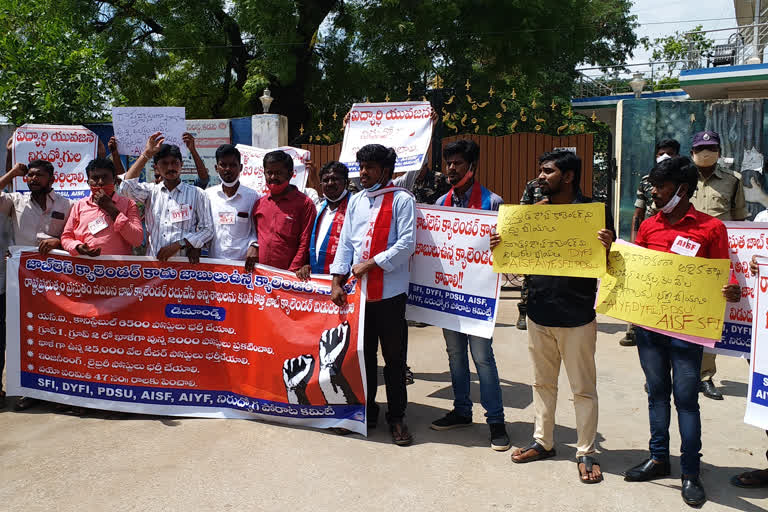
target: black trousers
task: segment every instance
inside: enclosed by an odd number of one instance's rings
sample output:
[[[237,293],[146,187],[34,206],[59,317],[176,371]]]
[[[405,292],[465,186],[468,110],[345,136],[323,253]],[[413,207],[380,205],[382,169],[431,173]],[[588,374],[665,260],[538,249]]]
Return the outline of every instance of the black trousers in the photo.
[[[378,346],[380,342],[384,364],[384,379],[388,403],[387,420],[390,424],[402,421],[405,414],[407,396],[405,376],[407,347],[407,324],[405,318],[407,294],[401,294],[394,297],[375,302],[366,302],[364,333],[364,350],[367,390],[367,406],[370,414],[377,414],[378,408],[375,403],[378,382],[377,361]]]

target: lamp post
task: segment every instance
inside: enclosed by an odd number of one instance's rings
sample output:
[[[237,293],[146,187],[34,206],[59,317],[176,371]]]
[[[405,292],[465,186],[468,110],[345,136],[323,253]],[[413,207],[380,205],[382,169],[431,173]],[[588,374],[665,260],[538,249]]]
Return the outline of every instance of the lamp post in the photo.
[[[635,72],[632,79],[629,83],[631,88],[634,93],[636,100],[641,98],[642,91],[647,82],[643,77],[643,73],[639,72]]]
[[[263,90],[263,95],[259,98],[261,102],[263,109],[263,113],[268,113],[271,105],[274,99],[271,95],[271,91],[267,88]]]

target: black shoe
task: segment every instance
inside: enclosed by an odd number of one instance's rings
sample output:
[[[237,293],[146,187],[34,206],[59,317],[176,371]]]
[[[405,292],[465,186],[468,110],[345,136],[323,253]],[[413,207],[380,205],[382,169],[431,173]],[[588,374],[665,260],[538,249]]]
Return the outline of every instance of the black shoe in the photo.
[[[699,390],[702,394],[708,398],[715,400],[722,400],[724,399],[723,395],[719,392],[711,379],[706,379],[708,380],[701,381],[699,385]]]
[[[37,406],[43,402],[41,400],[29,397],[20,397],[17,401],[14,406],[14,411],[23,411]]]
[[[516,328],[519,330],[527,330],[526,315],[524,314],[520,314],[516,323]]]
[[[705,491],[701,482],[698,476],[691,477],[683,476],[682,479],[682,488],[681,493],[683,500],[687,505],[695,507],[701,506],[707,501]]]
[[[636,342],[632,336],[630,335],[632,334],[627,333],[624,338],[622,338],[618,343],[622,346],[636,346]]]
[[[496,451],[506,451],[511,447],[511,443],[507,433],[504,423],[489,423],[490,432],[491,448]]]
[[[669,462],[667,461],[656,463],[650,458],[645,461],[631,468],[623,473],[625,481],[636,481],[634,482],[648,481],[662,477],[669,476],[671,471]]]
[[[410,385],[414,384],[415,380],[414,379],[414,375],[412,371],[410,366],[406,366],[405,377],[405,381],[406,385]]]
[[[470,426],[472,425],[472,418],[458,415],[453,409],[443,417],[431,423],[430,428],[438,431]]]

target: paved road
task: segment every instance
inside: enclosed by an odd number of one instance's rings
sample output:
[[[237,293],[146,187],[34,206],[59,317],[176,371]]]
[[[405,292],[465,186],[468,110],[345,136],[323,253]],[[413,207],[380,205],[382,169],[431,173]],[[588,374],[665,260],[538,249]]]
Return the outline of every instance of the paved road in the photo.
[[[556,431],[558,457],[525,465],[513,465],[509,454],[491,451],[480,405],[475,408],[475,424],[470,428],[444,432],[431,431],[427,425],[451,408],[452,396],[442,333],[433,327],[411,329],[409,362],[416,373],[417,382],[409,388],[408,420],[417,442],[408,448],[393,446],[385,429],[374,430],[367,439],[357,436],[341,437],[321,431],[245,420],[180,419],[93,412],[82,418],[53,413],[50,409],[0,413],[0,510],[19,511],[161,511],[181,510],[402,511],[506,511],[531,509],[545,511],[659,511],[690,510],[681,502],[676,421],[672,420],[673,477],[650,483],[626,483],[618,474],[646,457],[648,430],[647,405],[636,350],[618,346],[625,324],[609,318],[600,318],[597,359],[600,402],[599,442],[606,481],[598,485],[580,484],[575,463],[575,422],[567,380],[561,375]],[[710,499],[703,510],[762,511],[768,509],[768,490],[741,490],[728,485],[729,476],[746,469],[767,467],[768,439],[764,432],[743,423],[747,364],[742,360],[720,357],[718,378],[727,399],[720,403],[702,397],[703,439],[703,479]],[[525,445],[531,439],[533,412],[526,333],[514,329],[516,296],[505,291],[494,346],[501,376],[508,428],[515,446]],[[472,392],[479,400],[479,388],[475,378]]]

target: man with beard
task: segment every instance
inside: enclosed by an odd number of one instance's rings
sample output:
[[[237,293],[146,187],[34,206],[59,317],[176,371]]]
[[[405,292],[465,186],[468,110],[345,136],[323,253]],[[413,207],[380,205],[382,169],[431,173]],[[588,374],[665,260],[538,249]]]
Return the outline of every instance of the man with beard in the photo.
[[[331,300],[341,308],[346,302],[346,293],[343,287],[350,273],[359,279],[366,277],[366,310],[364,332],[364,347],[367,384],[367,424],[372,428],[376,426],[379,410],[375,400],[377,389],[377,351],[380,342],[385,365],[384,374],[388,407],[387,416],[393,443],[402,446],[411,445],[413,438],[404,421],[407,398],[405,377],[407,342],[407,328],[405,313],[410,276],[409,261],[415,249],[414,227],[415,221],[415,204],[411,193],[392,184],[392,176],[397,156],[394,150],[377,144],[362,146],[356,156],[360,166],[360,181],[365,190],[350,198],[336,254],[329,271],[333,274]]]
[[[15,177],[26,177],[29,193],[14,192],[10,193],[0,192],[0,210],[11,219],[13,235],[16,245],[36,246],[41,254],[46,255],[52,250],[61,248],[61,238],[71,207],[71,201],[52,190],[54,178],[54,168],[51,163],[43,160],[35,160],[26,165],[18,163],[0,179],[0,190],[4,189],[12,183]],[[22,396],[15,404],[15,410],[26,410],[39,404],[40,400]],[[5,334],[3,330],[1,350],[2,357],[1,375],[5,362]],[[0,305],[5,316],[5,293],[3,288]]]
[[[535,427],[533,443],[512,452],[513,463],[526,463],[555,456],[554,433],[558,379],[561,361],[565,366],[572,393],[576,419],[577,441],[576,459],[581,483],[598,484],[603,478],[599,462],[594,458],[598,416],[598,399],[596,385],[595,351],[597,327],[595,309],[597,279],[555,276],[530,275],[529,280],[528,317],[529,352],[534,370],[533,397],[535,412]],[[549,204],[556,205],[590,203],[592,199],[582,195],[579,186],[581,171],[581,161],[574,153],[567,151],[555,151],[539,157],[539,180],[542,194],[549,197]],[[606,227],[595,234],[607,251],[615,237],[612,218],[606,206]],[[491,248],[502,242],[499,234],[491,234]],[[535,207],[547,208],[546,204]]]
[[[254,204],[260,195],[257,191],[246,186],[239,182],[239,176],[242,169],[241,154],[233,144],[222,144],[215,152],[216,163],[215,168],[221,180],[221,184],[205,190],[210,203],[214,226],[214,234],[209,246],[209,258],[215,258],[249,262],[254,265],[258,256],[256,230],[251,217]]]
[[[157,132],[149,137],[144,150],[125,175],[121,191],[126,197],[145,204],[145,220],[148,233],[148,246],[147,255],[155,257],[161,261],[166,261],[183,250],[191,264],[198,264],[202,246],[213,238],[213,225],[210,202],[204,191],[194,186],[181,182],[182,155],[178,146],[165,144],[161,133]],[[139,174],[151,157],[157,170],[162,178],[162,183],[139,183]]]
[[[293,158],[282,150],[276,150],[266,154],[263,159],[264,176],[270,193],[257,199],[254,204],[252,216],[257,233],[258,242],[255,257],[246,258],[245,271],[250,272],[255,262],[298,273],[309,261],[309,248],[312,229],[316,215],[316,209],[312,200],[290,183],[293,173]]]
[[[492,340],[443,328],[443,334],[445,339],[454,396],[454,408],[442,418],[432,422],[431,428],[435,430],[445,430],[472,425],[472,402],[470,398],[470,375],[468,357],[468,348],[472,355],[480,383],[481,402],[486,412],[486,420],[490,430],[490,443],[493,450],[504,451],[510,448],[510,441],[505,428],[502,396],[497,367],[492,347]],[[447,145],[443,151],[447,177],[452,186],[451,190],[436,201],[436,205],[443,206],[497,211],[503,202],[501,197],[482,186],[475,178],[480,149],[473,140],[459,140]]]

